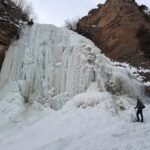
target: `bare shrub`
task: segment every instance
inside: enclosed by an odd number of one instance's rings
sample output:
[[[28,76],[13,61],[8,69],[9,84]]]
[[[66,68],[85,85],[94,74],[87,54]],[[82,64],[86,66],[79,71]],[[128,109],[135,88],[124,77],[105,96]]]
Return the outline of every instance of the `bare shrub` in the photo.
[[[149,8],[145,5],[141,4],[143,5],[138,6],[139,10],[142,12],[144,17],[147,22],[150,22],[150,13]]]
[[[143,5],[138,6],[139,10],[143,12],[146,11],[148,11],[148,7],[147,6],[142,4]]]
[[[22,14],[21,15],[21,19],[27,21],[31,20],[31,18],[34,19],[36,19],[36,15],[34,13],[33,8],[31,3],[26,1],[27,0],[12,0],[15,4],[20,10]]]
[[[69,30],[76,31],[77,27],[77,24],[79,20],[79,18],[77,18],[70,20],[66,20],[65,23],[65,28],[66,26]]]

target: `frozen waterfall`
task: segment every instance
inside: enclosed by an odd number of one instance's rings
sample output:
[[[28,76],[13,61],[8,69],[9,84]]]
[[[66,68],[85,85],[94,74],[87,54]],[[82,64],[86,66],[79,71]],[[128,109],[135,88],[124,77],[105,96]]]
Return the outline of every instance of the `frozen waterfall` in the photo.
[[[73,32],[63,28],[57,28],[51,25],[43,25],[35,24],[31,27],[27,27],[22,31],[21,36],[19,40],[12,43],[7,52],[0,76],[0,86],[1,90],[6,89],[13,92],[15,88],[17,91],[24,100],[28,102],[38,101],[43,104],[47,104],[51,107],[55,109],[61,108],[64,103],[74,96],[80,93],[86,92],[88,90],[107,91],[117,95],[122,95],[137,96],[138,94],[142,94],[143,85],[131,74],[124,68],[117,66],[101,53],[101,51],[89,40]]]

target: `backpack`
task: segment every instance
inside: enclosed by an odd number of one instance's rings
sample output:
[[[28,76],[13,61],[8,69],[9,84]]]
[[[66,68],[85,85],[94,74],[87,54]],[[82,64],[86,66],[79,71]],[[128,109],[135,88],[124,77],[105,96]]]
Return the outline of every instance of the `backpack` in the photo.
[[[142,109],[146,108],[145,107],[144,103],[142,106]]]

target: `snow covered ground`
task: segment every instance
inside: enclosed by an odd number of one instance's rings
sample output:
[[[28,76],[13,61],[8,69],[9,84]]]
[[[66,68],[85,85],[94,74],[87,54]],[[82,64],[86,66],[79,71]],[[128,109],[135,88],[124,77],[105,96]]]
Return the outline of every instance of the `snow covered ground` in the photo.
[[[116,102],[112,102],[111,94],[110,96],[108,92],[103,93],[94,91],[96,92],[91,92],[83,93],[78,95],[65,105],[61,110],[57,111],[52,110],[49,108],[44,108],[42,105],[35,102],[32,106],[26,105],[26,108],[14,118],[9,117],[9,122],[4,125],[3,121],[0,120],[0,125],[4,127],[0,127],[0,149],[3,150],[57,150],[122,150],[149,150],[150,146],[150,114],[150,108],[149,104],[144,111],[145,122],[143,123],[132,122],[135,113],[133,109],[135,102],[131,103],[132,101],[130,98],[123,96],[115,98]],[[1,111],[0,115],[1,114],[0,118],[4,116],[7,118],[7,113]],[[0,103],[1,109],[8,109]],[[124,106],[126,110],[121,110],[119,106]],[[9,105],[16,105],[12,101]],[[92,99],[94,101],[90,103]]]
[[[20,39],[12,44],[7,52],[0,76],[0,150],[88,150],[148,150],[150,146],[149,142],[150,138],[150,107],[147,103],[144,112],[145,122],[141,123],[132,122],[135,120],[135,113],[134,108],[137,96],[139,96],[147,102],[149,100],[144,94],[144,84],[133,74],[132,70],[117,65],[101,54],[100,50],[89,40],[67,29],[57,28],[51,25],[42,25],[36,24],[31,27],[27,27],[23,32]]]

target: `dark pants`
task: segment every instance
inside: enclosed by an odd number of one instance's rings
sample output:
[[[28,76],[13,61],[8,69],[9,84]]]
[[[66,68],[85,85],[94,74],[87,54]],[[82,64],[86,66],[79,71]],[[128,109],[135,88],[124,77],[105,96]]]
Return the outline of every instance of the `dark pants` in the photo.
[[[142,109],[138,109],[136,113],[137,119],[137,121],[139,121],[143,122],[143,116]],[[141,116],[141,120],[140,121],[139,114]]]

